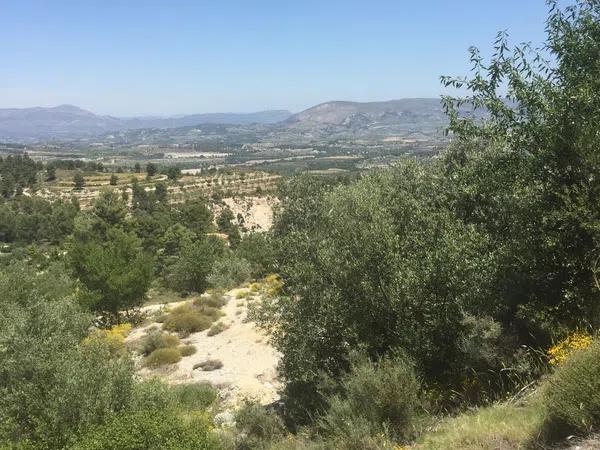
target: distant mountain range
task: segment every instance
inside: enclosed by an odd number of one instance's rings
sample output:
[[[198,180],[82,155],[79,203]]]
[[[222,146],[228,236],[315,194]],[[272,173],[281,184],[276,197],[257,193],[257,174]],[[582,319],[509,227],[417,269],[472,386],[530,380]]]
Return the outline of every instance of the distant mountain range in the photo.
[[[51,108],[0,109],[0,140],[20,141],[53,139],[58,140],[89,138],[117,133],[127,141],[138,141],[142,135],[145,140],[167,142],[170,136],[184,136],[186,140],[195,127],[202,128],[202,133],[235,136],[246,139],[250,135],[273,142],[299,141],[308,142],[326,139],[377,139],[389,136],[439,135],[447,122],[440,100],[435,98],[414,98],[379,102],[366,102],[332,101],[320,104],[295,114],[285,110],[276,110],[251,113],[228,113],[198,114],[163,118],[153,117],[122,118],[98,115],[71,105],[64,105]]]
[[[171,117],[143,117],[121,118],[105,115],[97,115],[73,105],[61,105],[54,107],[44,107],[0,109],[0,140],[55,139],[65,139],[103,134],[108,132],[134,129],[153,128],[159,128],[163,129],[198,125],[203,124],[229,124],[233,125],[266,124],[281,122],[291,116],[291,112],[284,110],[273,110],[250,113],[215,113],[186,115]]]

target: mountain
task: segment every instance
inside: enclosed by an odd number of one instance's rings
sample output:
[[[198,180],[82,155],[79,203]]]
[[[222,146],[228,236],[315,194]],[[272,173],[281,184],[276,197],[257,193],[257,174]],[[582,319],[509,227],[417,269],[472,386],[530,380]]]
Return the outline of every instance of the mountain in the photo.
[[[295,134],[303,136],[308,140],[337,139],[377,139],[402,136],[406,137],[439,136],[447,125],[447,118],[444,113],[440,99],[434,98],[411,98],[405,99],[376,102],[365,102],[331,101],[314,106],[291,116],[281,124],[289,134]]]
[[[172,117],[145,117],[121,118],[105,115],[98,115],[75,106],[69,105],[61,105],[54,107],[44,107],[0,109],[0,140],[55,139],[66,139],[104,134],[108,132],[147,128],[171,128],[213,123],[237,125],[243,125],[256,123],[265,124],[280,122],[286,119],[292,114],[288,111],[282,110],[263,111],[252,113],[220,113],[187,115]]]
[[[377,102],[362,102],[332,101],[320,104],[289,117],[285,122],[292,127],[308,127],[318,125],[351,125],[356,122],[364,125],[376,123],[392,124],[402,122],[409,119],[413,120],[417,118],[445,118],[440,100],[433,98],[415,98],[413,99],[406,99]]]

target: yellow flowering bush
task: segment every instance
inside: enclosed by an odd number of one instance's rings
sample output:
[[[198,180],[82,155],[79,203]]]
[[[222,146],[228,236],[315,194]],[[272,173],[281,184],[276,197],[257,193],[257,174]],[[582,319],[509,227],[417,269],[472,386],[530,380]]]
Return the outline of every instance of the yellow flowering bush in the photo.
[[[125,338],[130,332],[133,326],[129,323],[123,323],[106,330],[96,329],[84,340],[84,344],[90,343],[93,340],[102,340],[106,342],[110,350],[113,355],[121,355],[126,351],[125,344]]]
[[[584,349],[590,346],[592,342],[592,338],[588,333],[576,331],[565,338],[550,348],[547,352],[550,364],[554,365],[558,365],[566,361],[574,351]]]
[[[264,281],[267,295],[272,296],[276,296],[280,293],[283,286],[283,282],[280,277],[276,274],[270,274],[265,277]]]

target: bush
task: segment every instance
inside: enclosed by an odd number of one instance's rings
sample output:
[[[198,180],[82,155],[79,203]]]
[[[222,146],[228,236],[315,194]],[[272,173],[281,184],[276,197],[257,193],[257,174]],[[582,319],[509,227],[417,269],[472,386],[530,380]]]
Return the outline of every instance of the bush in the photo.
[[[177,260],[166,268],[166,284],[174,290],[180,292],[190,291],[203,292],[208,286],[207,278],[211,272],[214,263],[222,254],[225,250],[223,242],[218,238],[211,236],[200,240],[196,240],[192,243],[185,245],[182,249]]]
[[[145,356],[149,355],[157,349],[177,347],[179,344],[179,338],[176,336],[164,333],[161,332],[155,329],[152,329],[147,332],[146,336],[142,339],[141,344],[139,349],[140,353]]]
[[[193,366],[193,370],[195,370],[199,368],[203,370],[204,371],[210,371],[217,370],[223,367],[223,363],[219,360],[214,359],[211,359],[198,363]]]
[[[283,423],[279,416],[266,410],[264,406],[257,404],[248,404],[235,413],[235,417],[236,427],[238,435],[236,448],[243,449],[253,449],[268,448],[267,444],[283,437],[286,431]]]
[[[250,294],[250,292],[246,290],[241,290],[237,292],[235,296],[236,299],[243,299],[247,298]]]
[[[403,354],[398,353],[388,358],[383,358],[374,363],[369,361],[365,356],[353,356],[354,360],[351,367],[351,372],[342,378],[342,393],[333,395],[328,398],[329,410],[317,421],[326,435],[343,435],[350,434],[353,428],[359,427],[363,428],[368,427],[371,431],[371,437],[388,430],[399,439],[405,439],[410,436],[415,418],[418,412],[420,384],[416,376],[413,365]]]
[[[149,355],[144,359],[143,364],[146,367],[156,368],[165,365],[178,363],[182,358],[180,351],[176,348],[160,348],[155,350]]]
[[[573,432],[587,432],[600,425],[600,341],[595,341],[588,348],[576,351],[545,381],[541,389],[543,401],[547,409],[546,430],[550,439],[560,439]]]
[[[137,410],[158,409],[162,410],[177,407],[177,403],[173,388],[160,378],[157,377],[134,384],[132,399],[130,406],[130,410]]]
[[[207,279],[209,284],[214,288],[223,289],[230,289],[240,285],[248,281],[252,275],[252,268],[250,263],[244,259],[229,255],[216,261],[214,264],[210,274]]]
[[[197,349],[194,345],[186,345],[178,348],[180,352],[180,354],[184,357],[190,356],[196,353]]]
[[[210,327],[213,320],[210,316],[202,314],[197,310],[188,305],[184,305],[174,309],[169,315],[168,315],[163,324],[163,328],[166,330],[178,332],[186,334],[202,331]]]
[[[220,333],[224,331],[228,327],[222,322],[218,322],[214,324],[213,324],[209,330],[207,334],[209,336],[213,336]]]
[[[192,384],[181,384],[172,387],[173,394],[176,400],[177,404],[181,405],[188,410],[204,410],[210,406],[216,400],[218,392],[213,386],[208,383],[196,383]]]
[[[212,290],[209,295],[209,297],[200,297],[194,300],[194,305],[199,306],[209,306],[215,308],[220,308],[224,306],[227,302],[220,290]]]
[[[70,450],[128,450],[151,449],[172,450],[191,449],[206,450],[219,448],[216,437],[210,434],[210,425],[206,419],[200,416],[193,415],[189,417],[184,417],[174,409],[145,409],[147,410],[131,411],[125,412],[113,417],[105,424],[89,429]]]

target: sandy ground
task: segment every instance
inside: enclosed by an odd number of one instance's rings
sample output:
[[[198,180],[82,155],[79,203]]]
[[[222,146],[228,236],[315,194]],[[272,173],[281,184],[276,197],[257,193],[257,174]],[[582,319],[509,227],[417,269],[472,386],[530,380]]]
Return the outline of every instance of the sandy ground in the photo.
[[[272,227],[273,221],[273,208],[279,204],[279,200],[273,196],[246,196],[248,197],[224,198],[223,201],[231,210],[236,218],[240,213],[244,220],[244,225],[248,230],[259,231],[267,231]],[[216,205],[214,212],[216,218],[221,210],[220,206]]]
[[[267,336],[251,322],[244,323],[247,313],[247,299],[236,300],[235,295],[241,289],[235,289],[226,293],[227,304],[221,309],[225,315],[220,320],[229,327],[219,334],[208,337],[206,331],[193,334],[182,340],[182,344],[193,344],[197,349],[196,353],[181,360],[178,364],[165,368],[151,370],[146,368],[140,369],[139,374],[144,378],[159,376],[171,383],[209,382],[219,388],[223,407],[227,409],[234,409],[242,405],[247,400],[258,402],[266,405],[278,400],[279,383],[276,368],[280,356],[268,343]],[[201,369],[194,370],[193,366],[208,359],[218,359],[224,364],[221,369],[206,372]],[[134,340],[142,337],[147,328],[161,324],[150,324],[132,331],[127,340]],[[159,310],[163,305],[153,305],[143,308],[149,312]],[[170,307],[186,302],[169,303]]]

